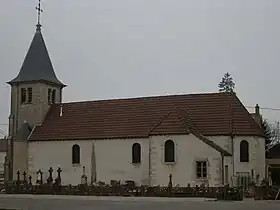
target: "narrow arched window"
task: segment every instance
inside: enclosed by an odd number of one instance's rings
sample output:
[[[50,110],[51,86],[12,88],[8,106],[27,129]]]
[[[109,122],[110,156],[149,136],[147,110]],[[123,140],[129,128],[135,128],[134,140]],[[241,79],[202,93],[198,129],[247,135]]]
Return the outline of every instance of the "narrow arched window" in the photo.
[[[240,162],[249,162],[249,144],[246,140],[242,140],[240,144]]]
[[[172,140],[168,140],[165,142],[164,149],[165,153],[164,156],[165,162],[175,162],[175,145],[173,141]]]
[[[136,163],[141,163],[141,145],[138,143],[134,143],[132,147],[132,163],[138,164]]]
[[[80,148],[76,143],[74,146],[73,144],[72,151],[72,164],[80,164]]]
[[[52,104],[55,104],[56,100],[56,92],[55,88],[52,92]]]

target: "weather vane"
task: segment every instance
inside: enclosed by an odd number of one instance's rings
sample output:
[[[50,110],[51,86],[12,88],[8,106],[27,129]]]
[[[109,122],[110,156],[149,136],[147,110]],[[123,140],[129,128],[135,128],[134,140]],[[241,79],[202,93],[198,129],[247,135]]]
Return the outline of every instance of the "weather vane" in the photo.
[[[41,27],[40,20],[41,12],[43,12],[43,10],[41,8],[41,0],[39,0],[38,7],[36,7],[36,9],[38,13],[38,20],[37,27],[40,28]]]

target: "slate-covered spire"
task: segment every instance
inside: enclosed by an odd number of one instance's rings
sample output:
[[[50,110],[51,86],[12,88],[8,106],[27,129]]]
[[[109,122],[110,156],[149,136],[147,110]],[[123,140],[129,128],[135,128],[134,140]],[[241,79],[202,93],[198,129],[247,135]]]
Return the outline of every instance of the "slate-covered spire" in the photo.
[[[56,76],[45,44],[41,30],[40,18],[40,14],[42,11],[39,1],[39,7],[35,8],[38,10],[38,22],[36,26],[36,31],[28,51],[24,60],[23,64],[17,77],[7,83],[11,85],[24,82],[44,82],[49,83],[63,87],[65,86]]]

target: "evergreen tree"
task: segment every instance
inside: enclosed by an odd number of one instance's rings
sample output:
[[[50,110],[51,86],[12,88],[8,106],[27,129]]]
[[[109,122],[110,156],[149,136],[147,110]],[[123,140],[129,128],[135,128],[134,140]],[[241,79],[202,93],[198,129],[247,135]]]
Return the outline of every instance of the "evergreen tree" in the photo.
[[[218,86],[219,88],[219,92],[232,92],[230,93],[234,92],[235,84],[233,81],[233,79],[230,73],[227,72],[223,77],[221,81]]]
[[[263,130],[265,139],[265,144],[267,150],[268,148],[273,141],[273,139],[275,135],[271,126],[266,120],[262,119],[261,121],[261,125]]]

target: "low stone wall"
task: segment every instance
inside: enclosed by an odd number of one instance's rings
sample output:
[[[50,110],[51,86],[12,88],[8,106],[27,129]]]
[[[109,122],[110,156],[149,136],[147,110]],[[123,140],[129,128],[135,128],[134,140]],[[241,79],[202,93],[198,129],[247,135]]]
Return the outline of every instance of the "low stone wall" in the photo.
[[[81,184],[77,186],[61,186],[61,169],[57,168],[57,178],[53,179],[53,169],[49,168],[49,176],[44,183],[42,177],[42,173],[39,169],[35,186],[32,181],[32,177],[25,172],[21,174],[17,171],[17,180],[12,182],[5,183],[5,192],[9,194],[48,194],[71,195],[81,195],[104,196],[134,196],[157,197],[193,197],[216,198],[222,200],[243,200],[243,192],[238,188],[230,188],[228,186],[217,188],[211,187],[207,187],[204,185],[193,187],[181,187],[172,185],[172,174],[169,175],[169,182],[168,186],[157,186],[153,187],[143,186],[136,186],[134,182],[130,180],[124,184],[120,184],[120,181],[112,180],[110,185],[103,182],[99,182],[89,186],[87,183],[87,177],[83,174],[81,177]]]
[[[17,171],[17,180],[12,182],[5,183],[4,188],[6,193],[11,194],[48,194],[71,195],[81,195],[104,196],[127,196],[162,197],[194,197],[215,198],[219,200],[243,200],[244,197],[254,198],[256,200],[271,200],[280,199],[280,192],[279,188],[273,187],[269,187],[267,182],[263,181],[261,186],[250,185],[249,189],[239,188],[230,188],[229,186],[219,187],[208,187],[204,185],[193,187],[188,186],[186,187],[173,186],[172,181],[172,174],[169,175],[169,182],[168,186],[157,186],[153,187],[145,186],[136,186],[133,180],[126,181],[126,184],[120,184],[120,181],[112,180],[110,184],[105,184],[104,182],[100,182],[90,185],[89,186],[84,171],[81,177],[81,184],[77,186],[62,186],[61,175],[61,168],[56,169],[57,177],[53,179],[53,169],[49,168],[49,177],[43,182],[43,173],[39,170],[37,174],[36,184],[34,185],[32,181],[32,177],[25,172],[21,174]]]
[[[60,185],[46,183],[37,185],[32,185],[28,183],[23,183],[14,182],[10,183],[6,183],[6,194],[41,194],[74,195],[102,196],[130,196],[153,197],[197,197],[212,198],[216,198],[220,200],[242,200],[243,198],[242,194],[240,190],[236,188],[227,188],[229,187],[217,188],[183,187],[161,187],[159,186],[155,187],[141,186],[139,187],[127,185],[98,185],[88,186],[83,184],[76,186],[58,186]]]

